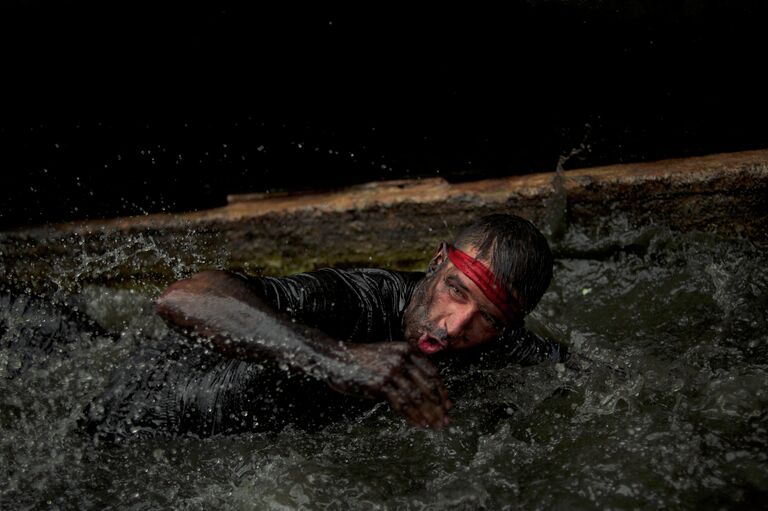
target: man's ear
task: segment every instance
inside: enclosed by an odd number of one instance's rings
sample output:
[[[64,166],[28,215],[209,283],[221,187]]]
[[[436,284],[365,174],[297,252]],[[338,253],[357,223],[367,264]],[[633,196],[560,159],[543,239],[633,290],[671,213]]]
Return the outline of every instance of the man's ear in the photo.
[[[442,263],[446,260],[447,256],[447,244],[443,242],[439,244],[439,245],[435,254],[431,260],[428,266],[426,273],[428,276],[433,274]]]

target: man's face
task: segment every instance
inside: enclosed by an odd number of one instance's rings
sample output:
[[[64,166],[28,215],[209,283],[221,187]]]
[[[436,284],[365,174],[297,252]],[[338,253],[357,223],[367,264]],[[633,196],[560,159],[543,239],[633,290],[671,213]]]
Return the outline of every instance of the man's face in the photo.
[[[444,350],[460,350],[480,345],[493,340],[499,336],[507,322],[502,313],[484,294],[476,284],[449,261],[443,244],[430,265],[436,269],[431,275],[427,276],[416,291],[404,314],[404,332],[406,340],[428,356]],[[469,256],[474,257],[478,252],[473,246],[463,249]]]

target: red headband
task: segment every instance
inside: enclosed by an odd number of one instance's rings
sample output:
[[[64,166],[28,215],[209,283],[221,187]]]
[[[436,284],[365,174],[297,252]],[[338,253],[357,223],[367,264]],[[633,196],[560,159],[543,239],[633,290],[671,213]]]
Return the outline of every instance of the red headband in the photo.
[[[509,295],[499,279],[495,276],[493,272],[482,263],[464,252],[448,244],[448,257],[453,264],[473,282],[474,282],[487,298],[508,318],[514,318],[514,308],[510,305],[511,300]]]

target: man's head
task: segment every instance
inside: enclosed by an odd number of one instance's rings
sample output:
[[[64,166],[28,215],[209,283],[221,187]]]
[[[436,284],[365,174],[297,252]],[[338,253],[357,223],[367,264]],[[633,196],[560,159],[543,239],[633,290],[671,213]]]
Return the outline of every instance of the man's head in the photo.
[[[464,230],[452,244],[441,244],[429,265],[425,279],[420,283],[404,315],[405,338],[428,355],[445,349],[461,349],[476,346],[497,338],[505,328],[518,326],[539,301],[548,286],[552,276],[552,256],[546,239],[532,223],[515,215],[495,214],[481,218]]]

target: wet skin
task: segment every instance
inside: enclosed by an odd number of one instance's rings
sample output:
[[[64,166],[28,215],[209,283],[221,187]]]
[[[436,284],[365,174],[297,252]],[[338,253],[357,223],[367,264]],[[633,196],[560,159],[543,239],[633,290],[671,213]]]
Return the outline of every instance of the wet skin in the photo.
[[[427,357],[442,350],[455,351],[477,346],[497,338],[505,323],[500,311],[487,299],[476,285],[447,260],[445,248],[442,244],[431,262],[429,275],[419,285],[404,314],[405,342],[351,343],[334,340],[318,330],[303,327],[277,315],[250,290],[244,281],[226,272],[210,270],[173,284],[156,301],[157,312],[171,324],[209,339],[213,349],[224,355],[243,360],[263,361],[266,356],[294,369],[308,373],[326,382],[339,391],[372,399],[384,399],[413,425],[438,430],[447,425],[451,402],[437,370]],[[466,252],[474,257],[472,249],[467,247]]]
[[[505,318],[501,311],[488,299],[475,283],[454,266],[447,258],[446,246],[441,245],[430,263],[428,273],[405,312],[404,319],[404,330],[406,340],[425,354],[431,355],[444,350],[453,351],[476,347],[497,338],[510,320],[523,318]],[[464,247],[464,251],[473,258],[478,251],[473,247]]]

